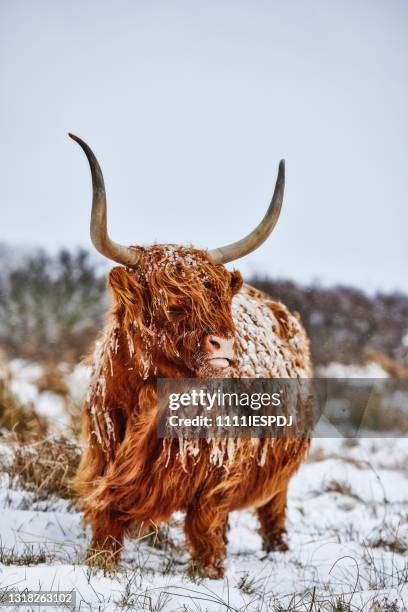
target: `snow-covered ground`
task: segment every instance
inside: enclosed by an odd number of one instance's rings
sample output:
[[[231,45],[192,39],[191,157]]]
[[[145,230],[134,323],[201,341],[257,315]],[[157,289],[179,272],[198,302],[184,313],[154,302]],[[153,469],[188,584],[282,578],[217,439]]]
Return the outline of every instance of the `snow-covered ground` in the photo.
[[[81,525],[81,514],[65,500],[52,497],[40,501],[8,476],[4,466],[0,479],[0,588],[76,590],[77,610],[93,610],[240,611],[327,610],[366,610],[394,612],[408,610],[408,439],[377,439],[355,441],[336,439],[314,440],[308,461],[303,464],[291,483],[287,526],[290,551],[264,555],[255,517],[250,511],[231,514],[225,578],[221,580],[191,579],[188,575],[188,555],[184,543],[181,514],[173,518],[164,544],[154,546],[151,540],[127,540],[120,569],[112,575],[90,569],[83,563],[90,533]],[[21,363],[14,367],[14,392],[30,394],[27,385],[35,386],[41,372],[23,368]],[[85,386],[86,371],[63,372],[78,400]],[[51,417],[64,424],[63,402],[53,407],[53,394],[48,396]],[[37,390],[29,400],[36,404],[46,392]],[[9,448],[0,444],[0,453],[7,455]]]

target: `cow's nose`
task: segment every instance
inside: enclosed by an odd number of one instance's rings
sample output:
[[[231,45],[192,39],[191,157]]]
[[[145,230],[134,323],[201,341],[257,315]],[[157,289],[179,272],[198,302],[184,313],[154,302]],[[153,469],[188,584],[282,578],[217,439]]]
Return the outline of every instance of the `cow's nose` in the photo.
[[[234,338],[224,338],[219,336],[213,335],[206,335],[203,341],[203,349],[208,359],[226,359],[230,361],[234,360]]]

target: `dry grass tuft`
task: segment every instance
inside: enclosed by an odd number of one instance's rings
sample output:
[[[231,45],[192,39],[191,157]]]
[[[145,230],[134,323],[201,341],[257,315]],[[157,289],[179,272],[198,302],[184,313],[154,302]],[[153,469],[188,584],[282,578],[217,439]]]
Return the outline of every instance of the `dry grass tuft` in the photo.
[[[337,493],[341,495],[347,496],[357,500],[362,501],[357,494],[353,492],[351,485],[349,483],[333,479],[329,482],[324,485],[323,491],[327,493]]]
[[[10,464],[7,470],[11,477],[17,477],[18,482],[28,491],[33,492],[37,499],[47,499],[51,494],[62,498],[69,499],[73,497],[70,486],[70,482],[74,475],[80,459],[80,449],[78,444],[62,436],[56,439],[45,439],[29,444],[15,444],[12,448],[13,452]]]
[[[391,378],[406,379],[408,378],[408,366],[393,359],[389,356],[383,352],[371,349],[367,349],[364,353],[364,357],[366,362],[373,362],[379,365],[382,369],[388,373]]]
[[[176,551],[178,547],[176,545],[170,535],[170,529],[169,524],[165,524],[152,528],[150,525],[148,532],[144,534],[140,529],[133,534],[137,539],[142,540],[148,545],[158,550],[167,551]]]
[[[47,419],[40,415],[38,415],[32,407],[23,406],[17,399],[10,390],[6,379],[0,378],[0,431],[5,430],[13,433],[24,440],[31,439],[37,437],[43,437],[47,434],[48,426]]]
[[[69,390],[63,374],[58,368],[54,367],[48,366],[40,377],[36,382],[36,386],[40,392],[49,391],[61,396],[64,397],[68,396]]]
[[[380,536],[374,540],[370,540],[368,544],[371,548],[383,548],[402,555],[406,554],[408,551],[408,545],[406,541],[396,533],[388,533],[390,534]]]
[[[4,565],[31,566],[46,563],[49,559],[45,550],[41,548],[37,550],[32,546],[26,546],[25,550],[20,553],[13,548],[13,549],[0,548],[0,562]]]

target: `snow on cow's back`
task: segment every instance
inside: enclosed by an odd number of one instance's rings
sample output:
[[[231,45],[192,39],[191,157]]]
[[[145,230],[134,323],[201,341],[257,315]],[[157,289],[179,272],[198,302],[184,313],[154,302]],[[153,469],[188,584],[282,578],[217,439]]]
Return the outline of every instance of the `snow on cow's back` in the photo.
[[[234,374],[239,377],[274,378],[310,377],[311,371],[309,341],[298,317],[291,314],[283,304],[273,301],[263,293],[248,285],[244,285],[239,293],[233,298],[232,309],[236,330],[237,342],[238,364]]]

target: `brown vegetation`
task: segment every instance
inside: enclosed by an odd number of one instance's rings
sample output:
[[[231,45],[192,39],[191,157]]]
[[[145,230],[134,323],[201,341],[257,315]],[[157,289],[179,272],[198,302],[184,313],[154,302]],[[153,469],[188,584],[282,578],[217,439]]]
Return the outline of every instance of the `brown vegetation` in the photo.
[[[47,432],[48,427],[47,420],[36,412],[33,406],[23,406],[17,399],[10,390],[6,378],[0,378],[0,433],[12,433],[24,440],[44,436]]]
[[[7,471],[12,478],[17,478],[17,483],[27,491],[34,493],[36,499],[48,499],[51,495],[67,499],[72,498],[72,490],[70,484],[78,465],[80,456],[80,449],[77,443],[61,436],[57,438],[43,439],[29,443],[11,443],[11,458],[8,462]]]

